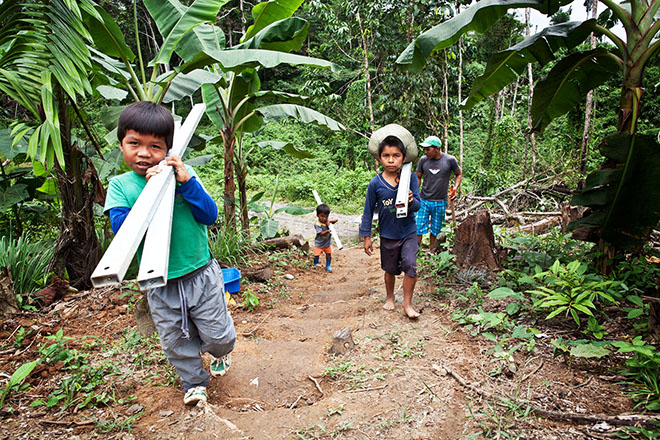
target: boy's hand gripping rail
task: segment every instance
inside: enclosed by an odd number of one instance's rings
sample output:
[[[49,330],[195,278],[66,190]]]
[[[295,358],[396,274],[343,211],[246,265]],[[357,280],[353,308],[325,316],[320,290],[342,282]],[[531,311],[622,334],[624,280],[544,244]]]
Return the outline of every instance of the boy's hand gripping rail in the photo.
[[[172,167],[166,166],[161,172],[150,178],[113,240],[98,264],[91,277],[92,284],[96,287],[101,287],[118,283],[122,281],[133,257],[152,220],[161,200],[165,196],[174,198],[175,179]],[[149,262],[154,255],[150,250],[153,240],[167,241],[166,251],[160,251],[159,257],[164,257],[164,267],[162,261],[155,268],[144,269],[145,277],[142,281],[151,287],[150,279],[167,279],[167,266],[169,255],[169,239],[171,231],[171,224],[172,212],[170,208],[168,215],[163,214],[154,225],[157,229],[163,227],[162,223],[166,223],[168,227],[160,230],[159,235],[152,234],[155,238],[145,242],[142,259],[142,263]],[[184,152],[205,110],[205,104],[197,104],[193,108],[185,122],[179,130],[175,130],[171,154],[181,156]],[[144,272],[141,266],[140,273]],[[139,284],[142,279],[138,278]]]
[[[396,212],[396,218],[405,218],[408,214],[408,205],[412,164],[409,162],[404,164],[401,169],[399,184],[395,202]]]
[[[333,224],[329,223],[328,225],[331,232],[331,234],[339,250],[343,249],[343,246],[339,237],[335,229]],[[313,194],[316,201],[318,205],[322,204],[322,202],[316,190],[313,190]]]

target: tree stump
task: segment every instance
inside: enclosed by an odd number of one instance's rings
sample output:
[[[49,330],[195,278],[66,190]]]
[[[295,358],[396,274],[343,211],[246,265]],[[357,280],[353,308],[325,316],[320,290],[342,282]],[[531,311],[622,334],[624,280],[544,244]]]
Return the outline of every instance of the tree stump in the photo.
[[[13,285],[8,267],[2,267],[0,270],[0,316],[5,317],[5,316],[19,312],[19,308],[15,293],[13,289]]]
[[[583,217],[585,212],[587,208],[583,206],[571,206],[569,202],[567,200],[561,204],[562,233],[566,233],[567,231],[568,224],[573,221]]]
[[[350,327],[345,327],[335,333],[333,337],[333,342],[331,347],[329,351],[331,354],[342,355],[352,349],[355,345],[353,340],[351,331]]]
[[[156,331],[155,325],[149,310],[148,300],[146,291],[145,293],[144,291],[142,297],[137,301],[133,312],[136,322],[136,328],[139,334],[144,337],[147,338],[151,337]]]
[[[475,266],[478,267],[484,267],[493,270],[500,270],[501,266],[494,239],[494,235],[489,212],[486,210],[481,210],[467,217],[457,228],[454,246],[454,252],[456,256],[457,266],[461,269]]]

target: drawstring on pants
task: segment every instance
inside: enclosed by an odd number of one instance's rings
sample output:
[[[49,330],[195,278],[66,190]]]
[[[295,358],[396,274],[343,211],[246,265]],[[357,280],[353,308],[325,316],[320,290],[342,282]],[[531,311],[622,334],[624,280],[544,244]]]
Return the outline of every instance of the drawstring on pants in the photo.
[[[184,293],[183,283],[181,279],[177,279],[177,285],[179,296],[180,302],[180,306],[182,318],[181,330],[185,339],[190,339],[189,329],[187,305],[187,301],[186,297]]]

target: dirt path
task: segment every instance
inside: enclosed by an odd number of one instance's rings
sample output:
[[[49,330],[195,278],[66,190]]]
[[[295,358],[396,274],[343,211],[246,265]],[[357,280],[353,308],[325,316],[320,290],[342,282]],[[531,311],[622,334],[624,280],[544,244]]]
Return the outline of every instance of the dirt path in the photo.
[[[492,438],[487,427],[504,423],[533,439],[576,439],[585,437],[579,430],[549,422],[491,407],[492,417],[482,412],[479,421],[487,420],[486,429],[469,416],[481,406],[480,399],[442,371],[448,368],[496,395],[513,398],[564,399],[568,387],[572,402],[564,409],[569,412],[581,407],[596,413],[605,413],[626,404],[621,395],[601,383],[584,383],[582,371],[567,371],[561,363],[552,361],[550,352],[516,359],[520,369],[512,380],[487,375],[493,368],[492,357],[486,353],[493,345],[483,338],[474,338],[456,327],[449,315],[451,308],[431,297],[435,286],[419,280],[413,305],[424,312],[419,320],[411,321],[404,317],[401,308],[400,280],[396,280],[397,309],[394,313],[383,310],[382,277],[378,257],[367,257],[360,247],[348,247],[334,254],[334,273],[297,268],[289,272],[296,278],[288,283],[287,296],[272,309],[234,313],[239,336],[234,353],[232,370],[227,377],[213,380],[210,387],[210,403],[204,408],[187,409],[182,406],[180,391],[173,388],[149,389],[148,395],[139,396],[149,410],[136,427],[136,437],[151,439],[205,439],[209,438],[244,439],[300,439],[335,438],[358,439],[435,439]],[[346,355],[335,357],[328,354],[334,332],[346,326],[351,327],[356,347]],[[569,390],[575,385],[585,388],[573,393]],[[533,374],[542,366],[544,374]],[[160,416],[172,410],[173,414],[167,417]],[[565,386],[552,386],[553,380]],[[482,436],[468,437],[481,431]],[[317,379],[318,388],[310,377]]]
[[[422,293],[431,287],[420,282],[416,306],[424,309],[422,318],[415,323],[404,317],[400,307],[395,313],[382,310],[382,276],[377,257],[368,258],[360,248],[352,247],[336,253],[333,273],[298,270],[289,286],[290,303],[254,314],[236,313],[238,333],[250,333],[256,328],[250,337],[240,336],[235,348],[231,373],[225,378],[213,380],[210,389],[210,404],[206,410],[184,410],[178,390],[164,389],[145,402],[150,415],[141,419],[137,433],[145,438],[210,438],[206,427],[198,436],[187,421],[211,423],[218,438],[284,439],[290,438],[330,438],[332,433],[347,438],[456,438],[467,433],[464,417],[468,415],[464,397],[449,377],[433,374],[431,364],[445,365],[448,360],[470,371],[472,359],[478,359],[478,346],[469,349],[462,334],[453,332],[446,314],[424,303]],[[345,326],[351,327],[357,347],[344,357],[332,358],[327,352],[334,332]],[[176,414],[164,419],[157,415],[173,408]],[[309,376],[316,378],[323,393],[316,386]],[[334,381],[330,376],[327,372],[336,373]]]
[[[89,291],[54,305],[46,313],[22,315],[3,322],[3,341],[11,341],[18,325],[35,329],[36,336],[22,347],[5,349],[0,356],[1,371],[13,372],[19,364],[36,358],[28,349],[47,342],[43,337],[62,329],[73,345],[103,340],[103,346],[119,348],[102,354],[127,374],[111,386],[123,396],[136,395],[136,399],[128,405],[67,412],[29,407],[35,396],[47,396],[69,373],[59,364],[45,366],[30,377],[33,390],[23,396],[15,394],[12,405],[19,411],[0,424],[0,439],[175,439],[447,439],[496,438],[496,433],[515,434],[511,438],[550,439],[584,439],[586,431],[579,426],[532,418],[519,403],[525,399],[552,410],[593,414],[619,414],[633,409],[618,386],[605,377],[610,372],[590,370],[589,364],[568,366],[554,358],[549,344],[538,345],[536,351],[525,353],[522,349],[515,353],[516,372],[509,377],[488,375],[494,368],[493,343],[480,336],[474,336],[451,320],[452,302],[435,294],[436,286],[419,279],[413,304],[423,315],[413,322],[402,315],[400,279],[396,283],[397,310],[391,313],[381,308],[384,300],[382,274],[377,256],[367,257],[361,247],[348,246],[334,254],[333,273],[309,269],[308,258],[300,265],[278,253],[272,258],[282,260],[275,271],[278,279],[260,294],[261,305],[253,313],[239,308],[232,311],[239,334],[229,375],[211,380],[208,405],[191,408],[184,406],[179,385],[159,386],[149,379],[153,362],[138,362],[143,353],[130,347],[130,338],[135,324],[126,293],[115,289]],[[335,331],[350,326],[356,346],[348,354],[335,357],[327,354]],[[511,400],[508,408],[491,401],[485,401],[444,372],[450,369],[491,394]],[[134,415],[130,429],[117,427],[108,435],[93,430],[97,422],[122,420]],[[162,357],[156,343],[151,355]],[[291,281],[282,276],[286,273],[295,276]]]

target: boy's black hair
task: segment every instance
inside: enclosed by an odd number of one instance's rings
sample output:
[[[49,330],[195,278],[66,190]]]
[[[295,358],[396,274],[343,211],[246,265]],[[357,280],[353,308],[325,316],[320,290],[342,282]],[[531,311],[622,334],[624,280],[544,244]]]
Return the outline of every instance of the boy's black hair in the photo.
[[[328,214],[330,213],[330,209],[328,205],[324,204],[319,204],[316,208],[316,212],[317,216],[320,214]]]
[[[406,154],[406,149],[401,139],[393,135],[391,135],[384,138],[381,142],[378,147],[378,156],[380,157],[384,148],[387,146],[397,147],[402,153],[405,160]]]
[[[174,121],[170,112],[163,107],[154,103],[147,101],[139,101],[128,106],[123,110],[120,116],[118,125],[117,134],[120,144],[128,130],[133,130],[139,133],[162,137],[165,141],[168,151],[171,149],[173,141],[174,125]]]

